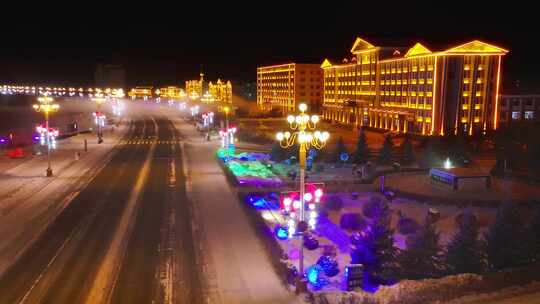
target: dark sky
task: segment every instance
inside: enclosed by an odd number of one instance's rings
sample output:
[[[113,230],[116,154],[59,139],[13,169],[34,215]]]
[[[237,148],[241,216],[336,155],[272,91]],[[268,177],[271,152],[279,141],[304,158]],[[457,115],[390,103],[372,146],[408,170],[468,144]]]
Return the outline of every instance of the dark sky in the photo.
[[[128,85],[147,84],[152,85],[181,84],[184,80],[197,77],[201,64],[210,79],[221,78],[243,81],[256,80],[256,66],[293,61],[320,63],[326,57],[339,59],[350,55],[349,50],[357,35],[379,46],[411,46],[419,40],[429,48],[437,50],[474,39],[479,39],[494,43],[510,50],[504,61],[505,88],[514,80],[520,80],[522,87],[540,88],[540,65],[537,54],[537,41],[540,28],[534,7],[515,1],[498,7],[495,1],[483,3],[475,1],[463,2],[441,1],[437,4],[407,1],[394,2],[378,1],[360,1],[348,2],[332,1],[324,5],[315,1],[297,3],[292,1],[285,2],[259,1],[243,2],[233,8],[224,6],[200,8],[182,7],[168,10],[162,5],[148,5],[136,11],[123,9],[121,13],[98,16],[68,14],[45,24],[10,24],[0,29],[0,81],[78,84],[91,84],[96,63],[112,63],[125,65],[128,75]],[[87,20],[96,22],[83,24],[78,22]],[[154,16],[150,18],[139,18],[135,16]]]

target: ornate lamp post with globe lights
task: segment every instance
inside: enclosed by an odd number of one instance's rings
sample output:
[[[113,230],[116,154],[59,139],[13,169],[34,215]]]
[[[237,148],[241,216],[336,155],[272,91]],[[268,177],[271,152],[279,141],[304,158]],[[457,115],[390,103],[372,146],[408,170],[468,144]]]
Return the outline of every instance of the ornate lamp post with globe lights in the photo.
[[[44,96],[38,98],[39,104],[34,104],[33,107],[36,111],[44,113],[45,119],[45,126],[47,134],[46,139],[47,147],[47,151],[48,167],[46,171],[46,177],[53,177],[53,172],[51,167],[50,150],[51,147],[50,142],[50,137],[48,133],[50,132],[49,123],[49,114],[58,111],[59,105],[53,103],[53,97]]]
[[[299,259],[299,278],[297,278],[297,292],[304,292],[306,283],[303,277],[304,267],[303,262],[303,233],[308,229],[308,225],[305,221],[304,211],[305,207],[305,178],[306,156],[307,151],[311,147],[318,149],[322,149],[326,144],[330,134],[326,131],[322,132],[315,129],[320,118],[316,115],[306,115],[307,105],[303,103],[299,105],[300,112],[297,116],[290,115],[286,118],[293,132],[277,132],[276,139],[280,142],[280,146],[284,148],[288,148],[293,146],[297,141],[300,147],[299,151],[300,173],[300,210],[299,221],[297,225],[297,230],[302,240]]]
[[[92,98],[92,100],[96,102],[97,107],[97,111],[94,114],[97,127],[98,144],[102,143],[103,142],[103,138],[102,127],[104,126],[105,120],[105,115],[100,111],[101,107],[101,106],[106,100],[105,98],[100,95],[102,94],[96,94],[96,97]]]

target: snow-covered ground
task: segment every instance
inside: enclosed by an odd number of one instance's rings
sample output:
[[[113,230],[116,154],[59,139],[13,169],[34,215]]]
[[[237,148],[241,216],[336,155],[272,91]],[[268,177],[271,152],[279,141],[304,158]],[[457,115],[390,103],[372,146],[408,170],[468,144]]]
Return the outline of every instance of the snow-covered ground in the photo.
[[[328,218],[320,217],[316,228],[312,233],[316,236],[321,246],[317,249],[311,251],[304,248],[304,264],[306,268],[315,264],[322,255],[324,245],[331,245],[337,249],[335,259],[338,263],[340,270],[338,275],[330,279],[330,283],[323,290],[337,290],[343,286],[344,267],[350,264],[350,255],[351,251],[350,242],[351,231],[345,231],[339,227],[341,215],[345,213],[362,213],[362,206],[369,201],[370,197],[378,194],[370,192],[360,192],[357,199],[353,199],[350,193],[325,193],[325,197],[338,196],[343,200],[343,208],[339,211],[329,211]],[[409,200],[397,198],[388,203],[393,213],[392,224],[395,229],[399,217],[398,212],[409,218],[415,219],[419,224],[423,223],[429,208],[436,209],[440,215],[440,219],[435,223],[441,238],[441,245],[446,245],[456,231],[457,227],[455,216],[463,212],[464,208],[453,206],[430,205]],[[496,209],[484,207],[470,207],[471,211],[478,217],[482,232],[486,231],[495,218]],[[278,241],[294,264],[298,266],[300,238]],[[265,220],[269,228],[273,230],[277,224],[286,224],[284,219],[279,210],[261,210],[261,215]],[[401,234],[396,230],[394,235],[395,245],[404,249],[406,236]]]
[[[125,123],[114,130],[108,128],[104,133],[105,142],[98,145],[95,133],[82,134],[57,141],[57,149],[52,152],[51,159],[54,177],[46,178],[47,159],[45,155],[32,156],[16,162],[7,162],[0,174],[0,230],[2,234],[0,241],[0,275],[4,272],[44,230],[66,206],[107,161],[110,152],[118,142],[127,129]],[[88,145],[88,152],[84,152],[84,142],[86,138]],[[77,151],[80,155],[76,156]]]
[[[188,124],[181,119],[176,119],[175,125],[185,137],[184,145],[188,174],[188,194],[196,206],[196,217],[192,224],[199,240],[201,240],[201,261],[205,270],[203,274],[206,282],[206,290],[209,303],[293,303],[297,301],[296,297],[284,287],[269,260],[263,244],[259,240],[245,213],[241,208],[234,190],[228,184],[215,156],[218,146],[218,141],[211,142],[203,141],[192,125]]]

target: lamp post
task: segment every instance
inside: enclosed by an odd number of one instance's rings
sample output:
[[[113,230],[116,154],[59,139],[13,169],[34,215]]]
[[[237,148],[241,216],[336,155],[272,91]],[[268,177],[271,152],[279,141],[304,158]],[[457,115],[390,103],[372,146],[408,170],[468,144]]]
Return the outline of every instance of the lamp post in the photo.
[[[105,102],[106,99],[101,96],[101,94],[95,96],[98,96],[91,99],[96,102],[97,107],[96,120],[97,124],[97,128],[98,144],[102,143],[103,142],[102,125],[102,121],[101,121],[103,118],[100,110],[101,108],[102,103]]]
[[[277,132],[276,137],[282,148],[288,148],[294,145],[297,140],[300,147],[299,151],[300,171],[300,216],[297,230],[302,240],[301,243],[299,261],[299,276],[297,279],[297,292],[303,292],[306,287],[306,282],[303,276],[304,269],[303,260],[304,256],[303,251],[304,246],[303,233],[307,230],[308,226],[305,220],[304,210],[305,208],[305,173],[306,153],[310,146],[321,150],[326,144],[329,137],[329,133],[325,131],[323,132],[316,130],[317,123],[319,122],[319,118],[316,114],[311,116],[305,113],[307,109],[307,105],[303,103],[299,105],[300,112],[297,116],[290,115],[286,118],[293,133],[289,132]]]
[[[225,149],[227,158],[228,160],[229,152],[229,139],[230,141],[229,134],[229,129],[228,114],[229,110],[230,110],[228,106],[226,106],[224,107],[225,117],[225,129],[227,133],[225,139]]]
[[[48,167],[46,171],[46,177],[53,177],[53,172],[51,167],[50,150],[50,140],[49,117],[50,113],[58,111],[59,105],[53,103],[53,97],[44,96],[38,98],[39,104],[34,104],[33,107],[37,112],[43,112],[45,117],[45,121],[47,136],[46,135],[47,151]]]

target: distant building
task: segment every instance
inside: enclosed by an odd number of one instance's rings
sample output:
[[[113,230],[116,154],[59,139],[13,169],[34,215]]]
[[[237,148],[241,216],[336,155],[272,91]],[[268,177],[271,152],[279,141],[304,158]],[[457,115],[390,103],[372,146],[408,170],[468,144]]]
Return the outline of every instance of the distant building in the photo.
[[[520,122],[536,122],[540,121],[539,114],[540,116],[540,94],[521,95],[517,94],[511,95],[504,94],[500,96],[499,114],[500,124],[508,124]]]
[[[179,99],[185,97],[186,95],[183,89],[173,86],[167,86],[169,87],[165,87],[158,89],[155,94],[161,98],[175,99]]]
[[[142,99],[146,100],[152,97],[153,87],[149,86],[140,86],[142,87],[137,87],[133,88],[128,92],[128,96],[132,99]]]
[[[217,82],[214,84],[211,82],[209,82],[208,87],[208,92],[212,97],[214,102],[227,103],[232,103],[232,86],[230,81],[224,82],[220,82],[222,81],[218,78]]]
[[[121,65],[105,64],[98,64],[96,68],[95,75],[95,82],[96,86],[100,87],[104,87],[125,88],[126,78],[126,74],[125,70]]]
[[[195,100],[201,100],[199,99],[203,96],[204,78],[204,74],[200,72],[200,79],[198,80],[190,80],[186,81],[185,86],[185,92],[190,99]]]
[[[264,110],[281,109],[284,115],[291,112],[296,112],[298,103],[307,103],[310,112],[315,113],[320,112],[323,93],[323,72],[318,64],[306,64],[291,63],[286,64],[258,67],[257,72],[257,104],[259,108]]]
[[[353,57],[338,64],[332,64],[327,58],[320,67],[324,70],[324,90],[323,117],[328,120],[355,126],[367,126],[397,132],[425,135],[470,134],[484,130],[497,129],[498,98],[501,79],[502,57],[509,51],[477,40],[442,51],[432,51],[418,42],[402,56],[400,50],[376,46],[358,37],[351,49]]]

